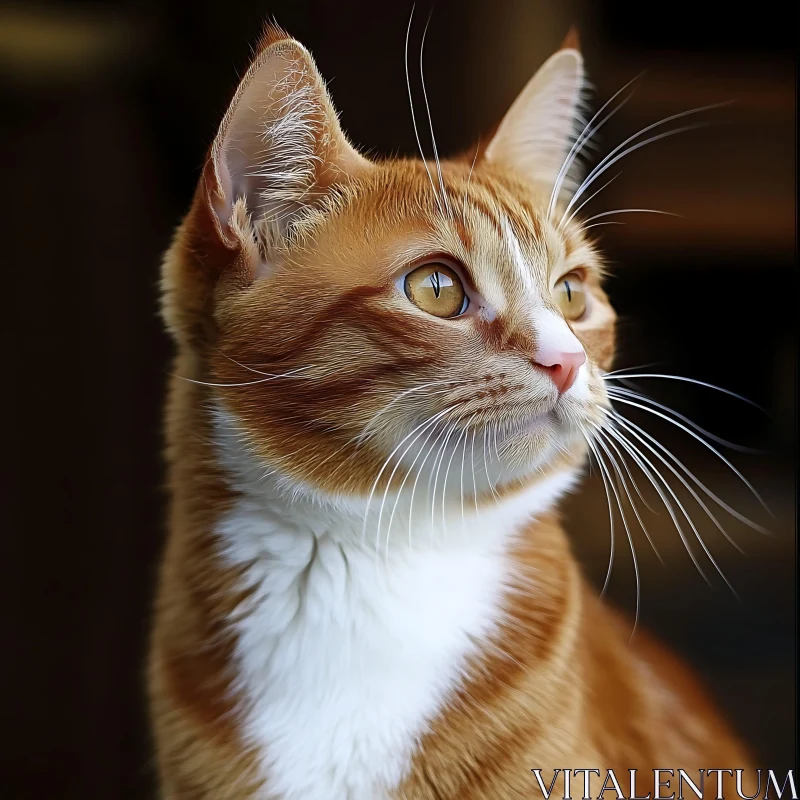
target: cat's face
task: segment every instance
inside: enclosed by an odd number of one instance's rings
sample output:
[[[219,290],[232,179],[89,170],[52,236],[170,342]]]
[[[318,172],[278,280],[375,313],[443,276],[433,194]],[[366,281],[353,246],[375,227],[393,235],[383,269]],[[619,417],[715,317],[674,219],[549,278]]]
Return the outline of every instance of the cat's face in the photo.
[[[601,375],[613,355],[614,314],[600,285],[600,259],[580,227],[550,195],[567,150],[580,78],[573,51],[560,71],[529,98],[521,122],[550,108],[556,122],[527,175],[510,155],[518,147],[519,100],[480,159],[442,163],[441,172],[416,160],[369,164],[349,148],[333,118],[312,63],[296,43],[271,44],[278,62],[258,69],[276,75],[269,98],[283,110],[254,121],[247,76],[216,143],[205,179],[217,185],[216,194],[202,188],[182,234],[196,253],[216,237],[224,246],[210,246],[206,262],[228,261],[213,291],[213,343],[206,349],[207,375],[219,407],[236,425],[254,456],[290,483],[334,495],[364,495],[377,486],[410,491],[419,483],[459,481],[463,495],[484,495],[520,486],[564,462],[584,455],[584,433],[602,423],[607,400]],[[547,91],[572,93],[567,114],[541,95]],[[263,126],[251,156],[245,143],[256,122]],[[280,124],[295,137],[283,150],[277,138]],[[197,290],[177,284],[171,288],[199,303]],[[291,66],[281,74],[281,59]]]

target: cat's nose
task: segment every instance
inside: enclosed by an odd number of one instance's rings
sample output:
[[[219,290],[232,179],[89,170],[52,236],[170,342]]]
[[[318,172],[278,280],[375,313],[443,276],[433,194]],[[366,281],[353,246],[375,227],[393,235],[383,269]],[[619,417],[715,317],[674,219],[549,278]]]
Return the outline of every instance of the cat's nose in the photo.
[[[553,381],[559,393],[564,394],[575,383],[580,367],[586,362],[586,356],[583,349],[567,350],[550,349],[545,347],[539,347],[536,352],[532,361],[534,365],[539,367],[547,372]]]
[[[543,308],[537,315],[535,326],[536,343],[531,362],[537,367],[548,373],[561,396],[569,390],[577,378],[580,368],[587,359],[582,344],[561,316]]]

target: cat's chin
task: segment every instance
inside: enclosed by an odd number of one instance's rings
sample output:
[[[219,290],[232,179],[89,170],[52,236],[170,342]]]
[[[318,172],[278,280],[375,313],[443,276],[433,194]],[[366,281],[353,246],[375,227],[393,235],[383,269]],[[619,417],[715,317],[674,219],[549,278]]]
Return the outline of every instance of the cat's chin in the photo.
[[[562,445],[580,435],[580,431],[573,422],[568,420],[554,408],[543,411],[521,414],[503,425],[503,438],[509,442],[516,440],[523,440],[543,450],[553,443]]]
[[[540,435],[549,433],[559,426],[559,421],[553,409],[543,412],[525,415],[514,421],[512,429],[516,429],[519,434]]]
[[[579,426],[571,422],[566,421],[554,410],[521,416],[508,424],[504,435],[499,438],[498,450],[504,456],[506,476],[518,479],[533,476],[539,476],[572,455],[577,461],[584,456],[587,444]]]

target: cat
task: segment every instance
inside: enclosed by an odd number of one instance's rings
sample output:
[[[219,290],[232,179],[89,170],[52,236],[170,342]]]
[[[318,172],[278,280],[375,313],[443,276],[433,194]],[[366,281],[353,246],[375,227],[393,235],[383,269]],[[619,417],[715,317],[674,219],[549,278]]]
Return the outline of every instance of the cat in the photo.
[[[602,287],[603,257],[573,211],[580,109],[584,88],[583,61],[573,40],[553,54],[528,83],[485,146],[461,158],[432,162],[408,159],[368,160],[347,141],[310,52],[280,29],[269,26],[221,124],[190,207],[163,262],[163,316],[177,348],[166,413],[168,477],[171,506],[149,657],[149,692],[163,798],[320,800],[524,798],[543,796],[532,770],[541,768],[547,786],[557,769],[642,770],[638,793],[652,792],[654,768],[748,767],[748,756],[686,668],[665,650],[602,602],[582,576],[558,517],[558,501],[579,482],[596,432],[608,424],[609,396],[602,378],[613,362],[615,314]]]

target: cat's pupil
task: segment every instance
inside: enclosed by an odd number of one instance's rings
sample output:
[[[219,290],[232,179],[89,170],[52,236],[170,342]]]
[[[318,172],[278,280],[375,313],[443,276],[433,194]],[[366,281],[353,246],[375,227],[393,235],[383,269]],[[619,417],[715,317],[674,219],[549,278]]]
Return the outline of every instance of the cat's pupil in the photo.
[[[568,302],[571,302],[571,290],[570,285],[568,281],[565,281],[564,283],[567,294],[568,300]]]
[[[434,294],[437,299],[440,297],[441,287],[439,273],[437,272],[433,272],[430,277],[431,282],[434,292]]]

